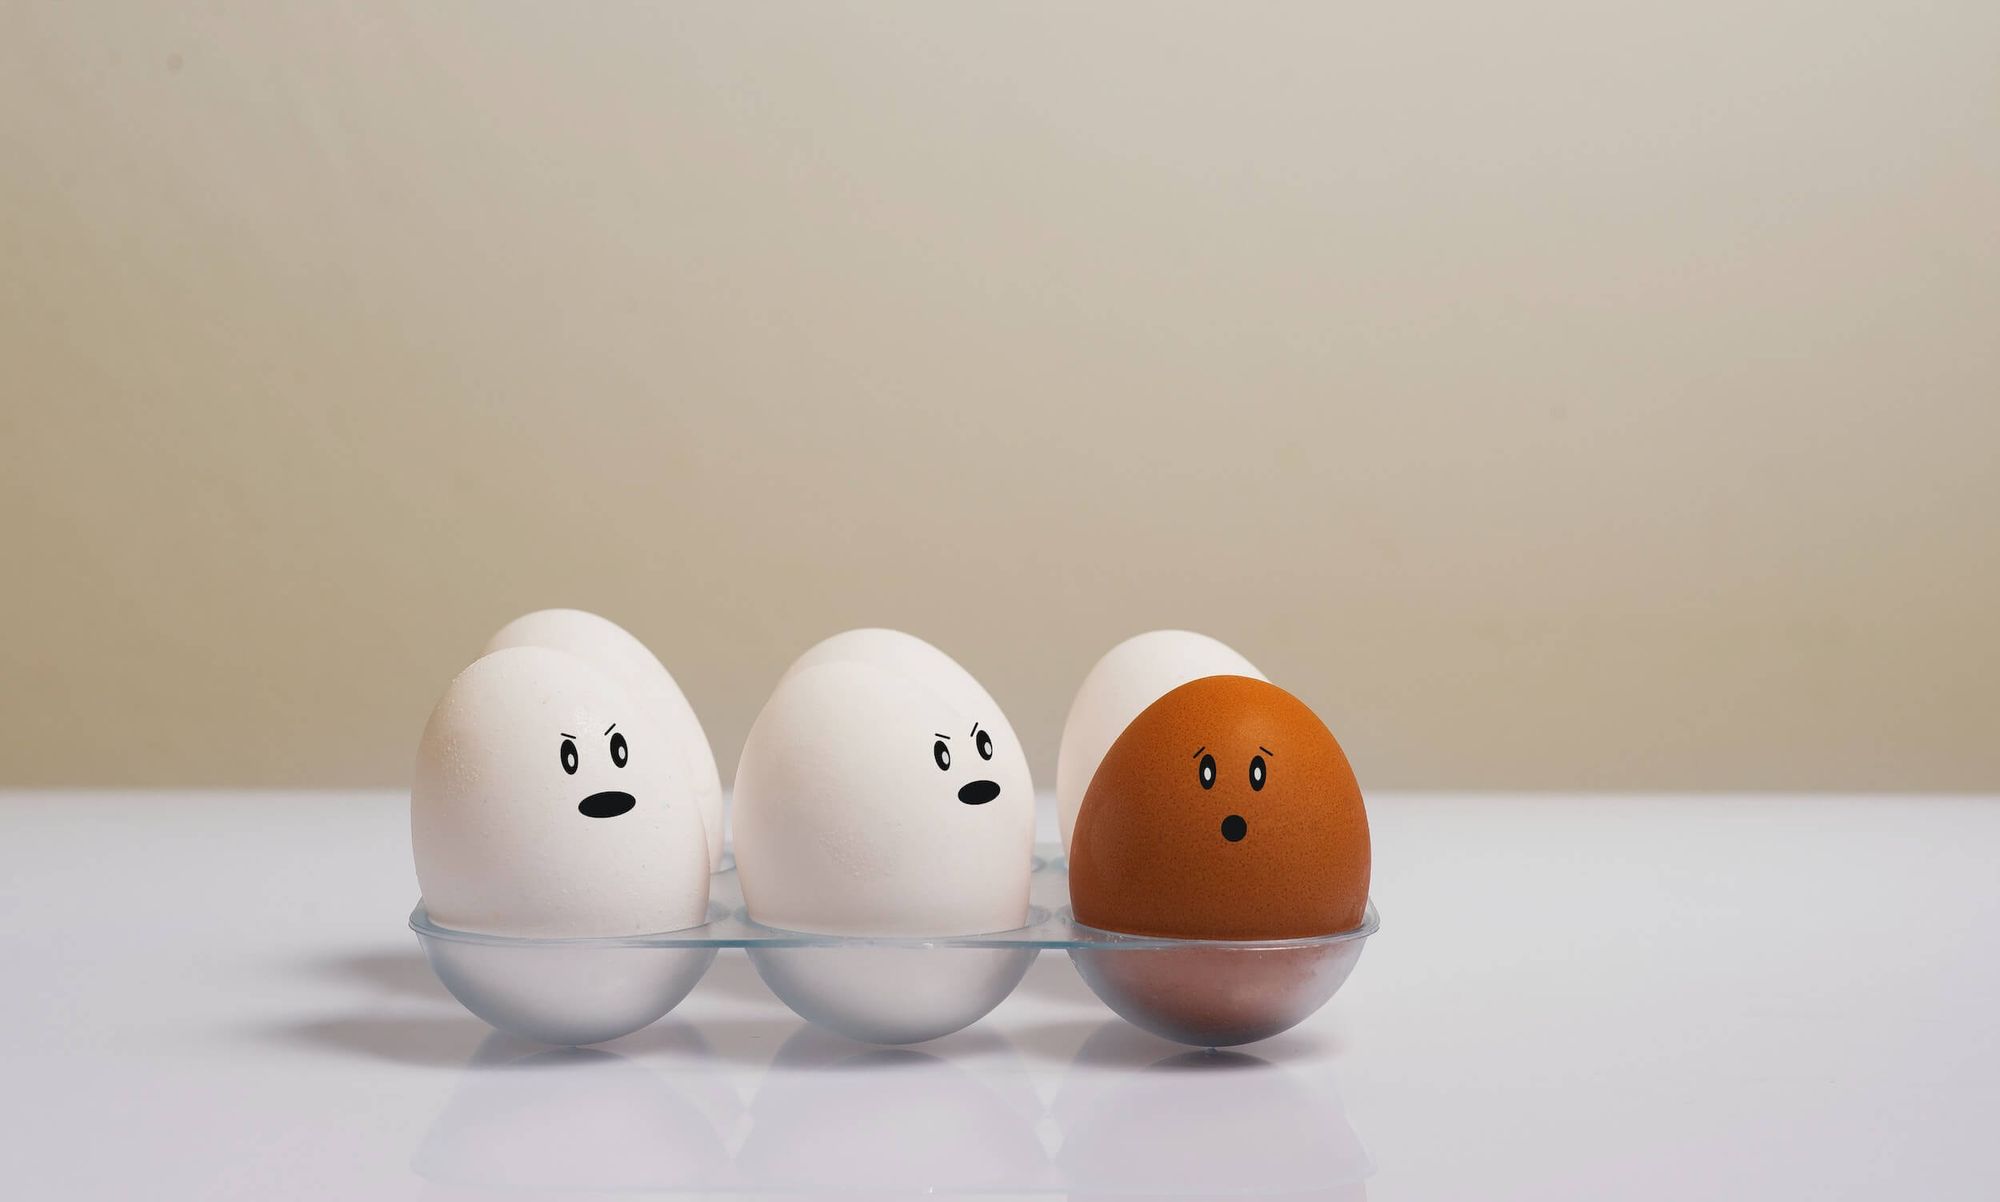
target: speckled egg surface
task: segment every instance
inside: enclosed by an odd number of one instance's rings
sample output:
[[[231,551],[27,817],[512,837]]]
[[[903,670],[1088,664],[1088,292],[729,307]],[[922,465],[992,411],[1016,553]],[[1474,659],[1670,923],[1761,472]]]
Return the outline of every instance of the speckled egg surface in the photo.
[[[1370,871],[1369,833],[1362,798],[1347,758],[1327,726],[1301,701],[1269,682],[1238,676],[1212,676],[1179,686],[1148,706],[1113,743],[1095,774],[1079,811],[1071,847],[1069,885],[1076,919],[1100,929],[1171,938],[1266,940],[1328,935],[1359,926],[1366,906]]]
[[[706,921],[709,875],[705,831],[656,714],[610,676],[576,656],[543,647],[513,647],[483,656],[452,680],[430,716],[418,748],[411,799],[411,824],[415,864],[426,907],[436,923],[459,930],[516,936],[559,937],[612,936],[680,930]]]

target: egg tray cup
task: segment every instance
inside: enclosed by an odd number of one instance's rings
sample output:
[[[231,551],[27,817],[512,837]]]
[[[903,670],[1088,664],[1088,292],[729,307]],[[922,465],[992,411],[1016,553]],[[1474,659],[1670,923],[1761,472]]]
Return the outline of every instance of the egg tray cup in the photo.
[[[678,931],[620,937],[526,938],[459,931],[438,926],[420,901],[409,923],[437,977],[470,1012],[501,1031],[555,1046],[596,1044],[639,1030],[664,1016],[692,991],[722,948],[743,948],[763,980],[790,1009],[809,1022],[864,1042],[901,1045],[934,1039],[972,1024],[1009,996],[1041,950],[1065,950],[1092,991],[1126,1021],[1164,1038],[1197,1047],[1234,1046],[1275,1036],[1317,1011],[1346,980],[1380,920],[1371,901],[1360,926],[1330,936],[1264,941],[1168,939],[1097,930],[1074,921],[1060,847],[1036,848],[1027,925],[1007,931],[948,937],[900,938],[826,935],[766,927],[749,919],[732,863],[712,876],[708,922]]]

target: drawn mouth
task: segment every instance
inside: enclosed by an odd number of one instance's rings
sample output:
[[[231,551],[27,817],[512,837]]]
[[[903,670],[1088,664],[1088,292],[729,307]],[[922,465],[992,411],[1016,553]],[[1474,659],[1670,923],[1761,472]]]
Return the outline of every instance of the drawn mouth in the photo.
[[[1240,841],[1247,836],[1247,821],[1239,815],[1232,814],[1226,817],[1221,824],[1221,833],[1226,840],[1233,843]]]
[[[957,796],[960,801],[969,805],[980,805],[988,803],[998,797],[1001,791],[1000,786],[994,780],[976,780],[966,784],[958,790]]]
[[[578,805],[579,812],[590,818],[609,818],[621,815],[634,808],[636,801],[631,793],[617,791],[604,791],[587,796]]]

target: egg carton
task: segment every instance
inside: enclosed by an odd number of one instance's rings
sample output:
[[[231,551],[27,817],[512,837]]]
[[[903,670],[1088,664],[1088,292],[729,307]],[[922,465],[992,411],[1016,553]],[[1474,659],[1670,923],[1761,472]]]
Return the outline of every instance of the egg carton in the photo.
[[[1009,996],[1042,950],[1067,952],[1091,990],[1127,1022],[1196,1048],[1240,1045],[1276,1035],[1318,1010],[1346,980],[1380,920],[1371,901],[1359,926],[1330,936],[1264,941],[1189,940],[1138,936],[1100,930],[1077,923],[1069,905],[1066,865],[1057,846],[1038,847],[1031,878],[1029,922],[1017,929],[965,936],[905,938],[824,935],[766,927],[749,919],[733,863],[712,876],[708,923],[659,934],[586,938],[522,938],[452,930],[434,923],[420,901],[409,922],[441,983],[473,1014],[502,1031],[552,1045],[585,1045],[621,1037],[659,1020],[693,990],[721,948],[742,948],[776,997],[806,1021],[868,1043],[907,1044],[941,1037],[977,1021]]]

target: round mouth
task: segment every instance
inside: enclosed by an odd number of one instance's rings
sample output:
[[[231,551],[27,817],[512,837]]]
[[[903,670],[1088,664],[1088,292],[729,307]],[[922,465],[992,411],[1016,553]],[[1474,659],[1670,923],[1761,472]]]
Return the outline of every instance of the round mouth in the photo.
[[[621,815],[634,808],[636,800],[631,793],[617,791],[604,791],[589,795],[578,804],[580,814],[593,818],[609,818]]]
[[[1239,815],[1232,814],[1226,817],[1221,824],[1221,832],[1224,839],[1232,843],[1240,841],[1247,836],[1247,821]]]
[[[957,797],[962,803],[970,805],[980,805],[985,804],[997,798],[1001,791],[999,784],[992,780],[976,780],[967,783],[958,790]]]

